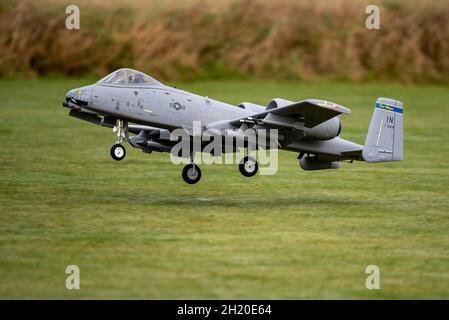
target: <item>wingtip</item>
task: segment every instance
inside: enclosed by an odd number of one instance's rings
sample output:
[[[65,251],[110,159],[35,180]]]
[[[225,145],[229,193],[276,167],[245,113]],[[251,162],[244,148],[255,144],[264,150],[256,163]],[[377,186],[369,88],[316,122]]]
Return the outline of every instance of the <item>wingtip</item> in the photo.
[[[335,110],[340,113],[345,114],[351,114],[351,110],[348,108],[339,104],[329,101],[318,99],[307,99],[306,101],[308,102],[330,110]]]

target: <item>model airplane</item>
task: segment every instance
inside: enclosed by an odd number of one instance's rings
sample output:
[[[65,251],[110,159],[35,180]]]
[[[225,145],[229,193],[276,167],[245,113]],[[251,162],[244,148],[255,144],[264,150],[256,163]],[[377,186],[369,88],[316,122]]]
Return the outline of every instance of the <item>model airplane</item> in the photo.
[[[167,86],[141,72],[130,69],[119,69],[94,84],[71,90],[67,94],[62,106],[70,108],[70,116],[114,129],[117,134],[117,140],[111,149],[111,155],[114,160],[122,160],[127,153],[122,143],[127,142],[145,152],[169,152],[176,142],[169,138],[173,129],[182,129],[191,135],[193,121],[201,121],[202,129],[207,130],[211,129],[225,136],[229,130],[238,130],[250,128],[278,129],[280,134],[277,143],[280,149],[297,152],[300,166],[306,170],[336,169],[340,167],[340,162],[357,160],[371,162],[379,162],[403,160],[403,103],[393,99],[379,98],[376,103],[364,146],[340,138],[341,126],[339,116],[343,114],[351,114],[349,109],[332,102],[316,99],[309,99],[295,102],[277,98],[272,100],[265,106],[245,102],[235,106]],[[194,184],[201,179],[201,171],[197,164],[191,163],[184,167],[182,176],[187,183]],[[249,177],[257,174],[258,164],[254,158],[247,156],[239,163],[239,170],[245,176]]]

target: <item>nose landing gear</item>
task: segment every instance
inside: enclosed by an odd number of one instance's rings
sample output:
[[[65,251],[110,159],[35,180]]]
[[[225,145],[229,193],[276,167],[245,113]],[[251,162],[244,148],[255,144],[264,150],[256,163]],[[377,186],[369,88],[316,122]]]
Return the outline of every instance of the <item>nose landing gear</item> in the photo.
[[[110,151],[111,156],[114,160],[119,161],[125,158],[126,154],[126,149],[120,144],[118,143],[113,145]]]
[[[119,161],[125,158],[126,154],[126,150],[125,147],[120,143],[125,142],[127,142],[129,139],[128,123],[127,121],[117,120],[116,127],[115,125],[112,132],[117,133],[117,139],[116,144],[114,144],[111,148],[110,152],[111,156],[114,160]]]

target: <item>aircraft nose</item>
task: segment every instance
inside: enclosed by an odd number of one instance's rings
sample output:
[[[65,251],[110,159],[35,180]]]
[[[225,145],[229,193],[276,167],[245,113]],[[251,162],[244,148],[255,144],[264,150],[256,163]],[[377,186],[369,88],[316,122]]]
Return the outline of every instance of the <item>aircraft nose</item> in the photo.
[[[62,104],[65,107],[75,109],[81,109],[81,107],[87,106],[89,103],[89,97],[90,95],[88,91],[82,88],[77,88],[79,89],[73,89],[67,92],[65,98],[65,99]]]
[[[73,89],[69,91],[68,91],[65,97],[67,98],[71,98],[75,96],[75,90]]]
[[[66,93],[64,101],[62,102],[62,106],[67,108],[71,108],[70,104],[72,101],[72,97],[73,99],[74,94],[73,90],[71,90]]]

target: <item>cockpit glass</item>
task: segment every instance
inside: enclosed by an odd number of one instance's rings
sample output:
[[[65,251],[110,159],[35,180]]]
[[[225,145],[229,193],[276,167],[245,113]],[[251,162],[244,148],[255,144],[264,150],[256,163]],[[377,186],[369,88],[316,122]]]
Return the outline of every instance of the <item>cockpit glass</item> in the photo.
[[[135,86],[142,85],[154,85],[161,84],[157,80],[139,71],[131,69],[120,69],[108,75],[96,83],[104,84],[127,85],[131,85]]]

